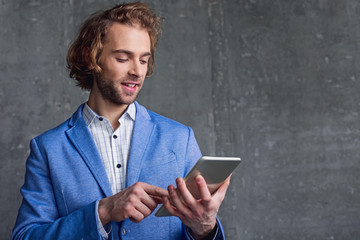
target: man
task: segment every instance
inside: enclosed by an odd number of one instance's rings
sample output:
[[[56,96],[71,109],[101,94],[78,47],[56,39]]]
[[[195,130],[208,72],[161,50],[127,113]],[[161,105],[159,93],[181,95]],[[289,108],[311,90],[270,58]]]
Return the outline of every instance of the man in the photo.
[[[195,200],[180,177],[184,176],[201,155],[192,130],[187,127],[147,110],[135,101],[143,85],[145,78],[153,72],[154,54],[160,30],[159,18],[143,3],[121,4],[109,10],[92,15],[84,24],[77,39],[69,49],[68,62],[71,77],[75,78],[81,88],[90,90],[88,102],[80,106],[71,118],[59,126],[31,140],[31,152],[27,161],[25,183],[21,190],[23,197],[12,239],[223,239],[224,235],[221,225],[216,216],[229,184],[229,179],[211,196],[203,177],[198,176],[196,180],[201,194],[201,200]],[[161,202],[174,217],[157,218],[152,213]],[[176,179],[177,190],[171,183]]]

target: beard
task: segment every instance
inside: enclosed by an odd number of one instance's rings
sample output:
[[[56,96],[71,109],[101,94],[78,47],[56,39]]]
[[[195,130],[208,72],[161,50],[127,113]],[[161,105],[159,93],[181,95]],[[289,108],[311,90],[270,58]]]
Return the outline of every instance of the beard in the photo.
[[[124,105],[124,104],[128,105],[134,102],[136,99],[139,93],[139,91],[132,93],[121,92],[121,90],[119,90],[119,86],[115,86],[120,84],[120,83],[112,81],[106,80],[108,79],[101,78],[101,76],[96,76],[94,80],[95,80],[95,83],[97,86],[101,95],[102,95],[103,99],[117,105]],[[141,86],[136,86],[139,87]]]

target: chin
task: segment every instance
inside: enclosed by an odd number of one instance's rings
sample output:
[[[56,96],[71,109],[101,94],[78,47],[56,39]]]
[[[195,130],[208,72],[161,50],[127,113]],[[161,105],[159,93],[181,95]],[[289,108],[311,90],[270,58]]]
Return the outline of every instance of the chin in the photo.
[[[136,98],[132,98],[134,99],[115,99],[109,100],[113,103],[117,105],[130,105],[130,104],[135,102],[136,100]]]

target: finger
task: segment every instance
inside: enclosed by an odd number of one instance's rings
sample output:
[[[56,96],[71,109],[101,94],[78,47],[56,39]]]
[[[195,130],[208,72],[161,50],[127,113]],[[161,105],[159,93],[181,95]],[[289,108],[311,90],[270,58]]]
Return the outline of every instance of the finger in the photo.
[[[165,190],[165,189],[155,186],[145,183],[140,183],[144,186],[142,186],[146,193],[153,196],[165,197],[168,196],[168,191]]]
[[[152,213],[153,209],[149,208],[148,206],[143,203],[140,203],[136,205],[135,208],[138,212],[142,214],[142,218],[144,218],[148,216]]]
[[[232,173],[220,186],[216,192],[214,193],[213,197],[218,200],[222,202],[225,197],[227,190],[230,184],[230,179],[232,175]]]
[[[163,197],[155,196],[151,196],[150,197],[154,199],[152,200],[154,200],[156,204],[162,204],[163,203],[162,198],[163,200]]]
[[[210,204],[212,197],[205,180],[202,175],[199,175],[195,177],[196,185],[197,183],[198,188],[202,201],[202,202],[205,206]]]
[[[134,184],[133,192],[140,198],[141,202],[142,202],[152,211],[157,207],[157,203],[152,196],[160,197],[167,196],[168,196],[168,192],[164,189],[145,183],[141,182],[137,182],[139,183]]]
[[[146,195],[142,197],[141,198],[141,203],[146,206],[146,207],[150,209],[151,212],[157,207],[158,203],[157,203],[155,198],[154,196]]]
[[[169,194],[169,198],[172,203],[172,204],[177,210],[177,211],[186,216],[191,216],[191,210],[185,206],[183,202],[179,196],[174,186],[170,185],[168,188]]]
[[[141,222],[145,217],[143,214],[136,209],[134,209],[129,215],[129,219],[134,222],[137,223]]]
[[[186,218],[185,217],[185,216],[176,210],[176,208],[171,204],[169,199],[167,197],[163,197],[162,201],[165,208],[171,215],[179,217],[181,220]]]
[[[181,178],[177,178],[176,180],[177,186],[177,190],[178,194],[187,206],[192,210],[196,210],[196,206],[197,202],[186,186],[185,181]]]

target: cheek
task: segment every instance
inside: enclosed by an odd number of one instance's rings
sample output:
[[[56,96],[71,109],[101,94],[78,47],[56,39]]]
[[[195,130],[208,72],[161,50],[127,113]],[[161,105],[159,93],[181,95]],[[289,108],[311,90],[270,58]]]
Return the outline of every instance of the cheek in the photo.
[[[147,72],[148,68],[148,66],[150,65],[146,64],[141,67],[143,67],[143,71]]]
[[[103,69],[102,74],[103,77],[106,78],[119,78],[125,75],[126,74],[126,70],[123,65],[122,67],[121,64],[116,63],[114,64],[106,64]]]

